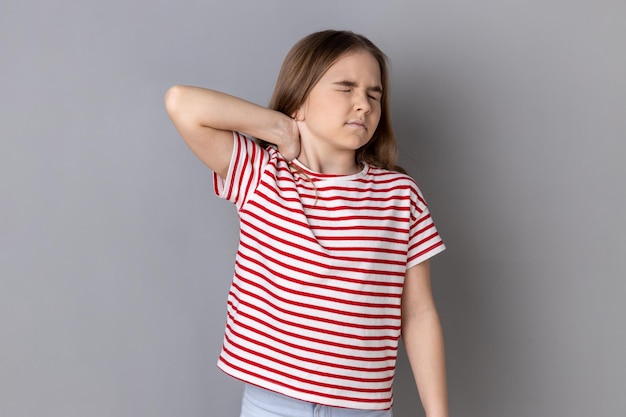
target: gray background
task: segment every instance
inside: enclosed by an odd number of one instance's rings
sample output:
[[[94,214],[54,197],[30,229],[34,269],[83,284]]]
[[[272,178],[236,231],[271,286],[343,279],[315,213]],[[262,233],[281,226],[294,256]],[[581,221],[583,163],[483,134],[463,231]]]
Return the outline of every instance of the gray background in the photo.
[[[399,139],[402,164],[418,179],[449,249],[433,262],[434,288],[445,329],[452,415],[472,417],[563,416],[626,416],[626,325],[625,281],[626,231],[626,3],[622,1],[490,0],[460,1],[289,1],[8,0],[0,5],[0,246],[0,417],[144,416],[238,416],[240,385],[216,370],[237,233],[235,208],[213,196],[209,172],[180,141],[164,110],[161,97],[169,86],[179,82],[217,88],[266,105],[282,58],[295,41],[312,31],[328,28],[352,29],[370,36],[392,59],[393,118]],[[405,357],[401,357],[396,385],[396,416],[422,415]]]

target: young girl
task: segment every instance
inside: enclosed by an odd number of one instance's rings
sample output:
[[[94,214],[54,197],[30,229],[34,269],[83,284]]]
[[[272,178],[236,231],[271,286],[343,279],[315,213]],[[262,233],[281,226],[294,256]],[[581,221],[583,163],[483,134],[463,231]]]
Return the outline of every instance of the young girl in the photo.
[[[240,218],[240,239],[233,280],[228,297],[226,329],[218,366],[226,373],[245,382],[241,417],[391,416],[392,388],[400,334],[404,343],[427,417],[444,417],[448,415],[442,330],[432,296],[428,259],[444,249],[425,202],[413,179],[394,168],[396,145],[390,122],[386,57],[370,40],[353,32],[328,30],[312,34],[299,41],[284,59],[269,109],[216,91],[186,86],[173,86],[165,96],[166,108],[175,126],[192,151],[214,172],[215,194],[235,204]]]

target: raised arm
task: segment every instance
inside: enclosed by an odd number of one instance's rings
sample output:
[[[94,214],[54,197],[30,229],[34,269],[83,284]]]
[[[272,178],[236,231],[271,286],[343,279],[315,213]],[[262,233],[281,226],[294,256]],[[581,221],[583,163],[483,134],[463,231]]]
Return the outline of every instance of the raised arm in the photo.
[[[296,122],[284,114],[223,93],[198,87],[186,86],[174,86],[169,89],[165,96],[166,109],[177,130],[195,155],[220,176],[226,176],[231,158],[233,147],[232,131],[239,131],[277,145],[280,152],[289,160],[299,156],[299,133]]]
[[[429,262],[425,261],[409,269],[406,274],[402,300],[402,335],[408,357],[422,402],[427,417],[448,417],[447,389],[443,335],[438,314],[432,294],[430,279],[430,271]]]

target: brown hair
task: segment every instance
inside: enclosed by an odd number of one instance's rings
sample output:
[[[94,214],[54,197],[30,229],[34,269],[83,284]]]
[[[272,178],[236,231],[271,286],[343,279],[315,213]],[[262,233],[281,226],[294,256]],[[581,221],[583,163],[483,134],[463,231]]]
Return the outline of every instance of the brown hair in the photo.
[[[288,53],[283,62],[275,87],[269,107],[285,114],[291,116],[304,104],[311,90],[328,69],[345,53],[363,50],[368,52],[379,62],[383,92],[381,99],[381,114],[379,123],[376,130],[368,143],[356,151],[356,163],[367,163],[373,166],[389,169],[398,169],[395,165],[396,154],[397,150],[395,138],[390,121],[389,100],[388,67],[386,55],[368,39],[362,35],[349,31],[325,30],[308,35],[296,43]]]

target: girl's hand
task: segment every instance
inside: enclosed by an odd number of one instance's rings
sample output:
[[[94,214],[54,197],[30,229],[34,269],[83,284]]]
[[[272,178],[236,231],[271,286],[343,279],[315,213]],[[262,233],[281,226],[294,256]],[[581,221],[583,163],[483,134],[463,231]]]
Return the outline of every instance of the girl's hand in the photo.
[[[293,119],[289,119],[290,122],[287,127],[284,140],[279,144],[277,146],[280,153],[288,162],[298,157],[300,153],[300,134],[298,126],[297,121]]]
[[[195,154],[210,168],[220,176],[225,177],[228,171],[233,149],[233,131],[239,131],[277,146],[280,153],[289,161],[299,156],[300,150],[300,134],[297,121],[282,113],[218,91],[189,86],[174,86],[168,90],[165,99],[166,108],[179,133]]]

